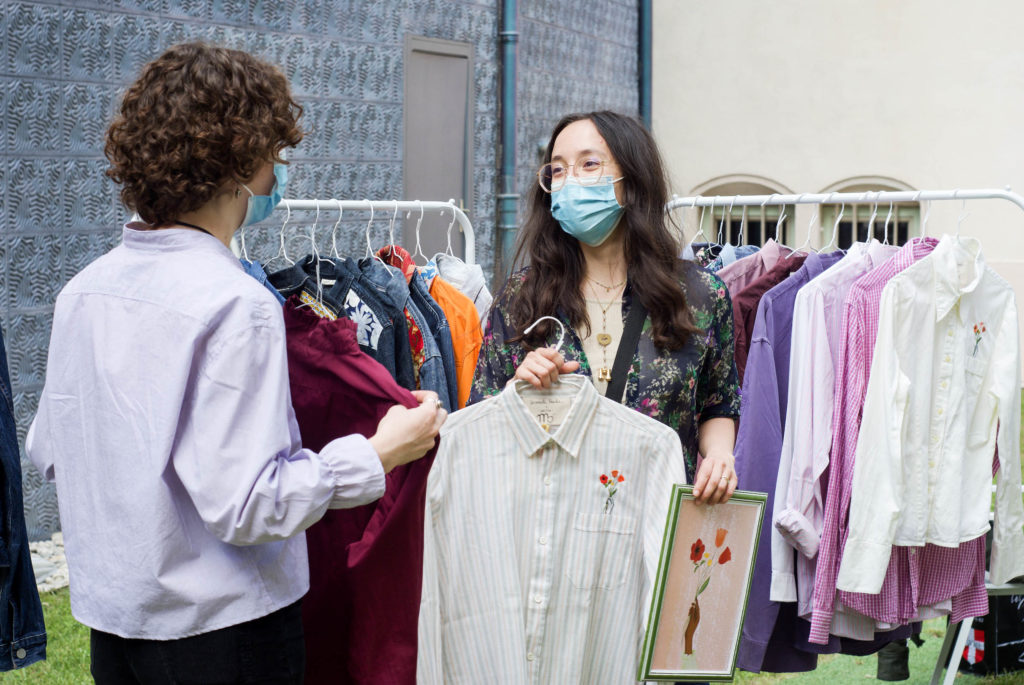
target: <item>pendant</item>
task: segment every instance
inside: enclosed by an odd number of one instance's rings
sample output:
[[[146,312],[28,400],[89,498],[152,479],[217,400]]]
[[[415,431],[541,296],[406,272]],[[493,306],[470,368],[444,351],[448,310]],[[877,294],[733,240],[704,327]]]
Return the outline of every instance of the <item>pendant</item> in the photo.
[[[606,366],[598,370],[598,380],[602,381],[611,382],[611,371]]]
[[[597,336],[597,342],[602,346],[608,346],[611,342],[612,339],[610,335],[606,333],[599,333]]]

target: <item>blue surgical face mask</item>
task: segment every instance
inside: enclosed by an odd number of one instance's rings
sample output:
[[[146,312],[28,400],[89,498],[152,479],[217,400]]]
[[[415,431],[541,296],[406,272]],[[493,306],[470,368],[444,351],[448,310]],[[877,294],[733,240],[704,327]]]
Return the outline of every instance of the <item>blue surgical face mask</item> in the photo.
[[[280,163],[275,163],[273,169],[275,181],[269,195],[256,195],[246,184],[241,184],[250,195],[247,202],[247,209],[241,225],[243,227],[259,222],[270,216],[274,208],[282,200],[287,180],[287,165]]]
[[[590,246],[599,246],[611,235],[624,209],[616,200],[614,183],[621,179],[604,178],[597,185],[580,185],[575,178],[569,177],[561,188],[551,194],[551,207],[552,215],[559,223],[563,231]]]

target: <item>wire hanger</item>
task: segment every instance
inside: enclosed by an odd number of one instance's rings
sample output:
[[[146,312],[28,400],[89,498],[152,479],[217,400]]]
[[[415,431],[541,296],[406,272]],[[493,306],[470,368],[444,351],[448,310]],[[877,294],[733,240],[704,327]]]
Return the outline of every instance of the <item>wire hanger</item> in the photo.
[[[838,248],[837,235],[838,227],[845,213],[845,201],[841,205],[841,209],[834,223],[833,230],[830,240],[821,248],[820,252],[826,252],[830,247],[834,245]],[[836,193],[832,193],[833,196]]]
[[[392,253],[395,245],[394,236],[394,229],[399,210],[398,200],[393,200],[394,204],[394,211],[389,224],[389,245],[392,249]]]
[[[285,230],[290,220],[290,207],[286,206],[286,217],[280,231],[280,245],[278,253],[273,256],[264,266],[264,267],[279,258],[283,258],[289,265],[294,265],[294,261],[288,257],[285,246]]]
[[[337,231],[343,216],[343,208],[340,200],[334,199],[334,201],[337,205],[338,211],[339,213],[338,218],[332,229],[331,238],[332,247],[331,256],[337,259],[342,259],[338,251],[336,241]]]
[[[447,229],[447,240],[446,253],[450,256],[454,257],[454,254],[451,241],[451,233],[457,219],[456,208],[454,202],[454,198],[449,199],[449,203],[452,207],[452,219]]]
[[[888,234],[889,225],[893,212],[893,204],[894,203],[890,202],[890,206],[885,220],[883,232],[883,245],[889,245]]]
[[[966,199],[963,199],[961,212],[957,220],[956,231],[955,236],[959,244],[960,241],[960,227],[963,221],[969,216],[969,212],[967,210],[967,203]],[[960,191],[958,189],[954,191],[954,198],[956,197],[956,193]]]
[[[691,261],[695,260],[695,255],[693,249],[693,245],[698,235],[702,233],[703,220],[705,211],[705,207],[703,205],[700,212],[697,230],[685,247],[682,253],[682,258]],[[692,207],[695,207],[697,202],[702,196],[696,196],[693,201]]]
[[[811,238],[814,221],[818,217],[820,209],[820,205],[815,205],[815,209],[811,216],[805,240],[798,248],[791,248],[790,253],[785,257],[788,258],[799,252],[806,250],[817,252],[811,245]],[[800,198],[802,198],[804,194],[800,194]]]
[[[373,203],[367,199],[362,200],[367,203],[370,213],[370,217],[365,232],[367,247],[366,256],[374,259],[383,265],[387,266],[385,262],[377,255],[373,251],[371,242],[370,231],[374,218],[374,212]]]
[[[780,237],[780,232],[782,224],[786,217],[785,210],[785,205],[780,205],[780,213],[776,224],[775,235],[775,242],[781,244]],[[773,199],[777,194],[772,194],[769,199]],[[802,193],[799,197],[803,197]]]
[[[424,208],[421,201],[418,200],[420,213],[415,228],[415,249],[413,255],[414,262],[417,256],[421,256],[425,263],[430,261],[428,257],[423,253],[421,243],[421,236],[420,231],[424,216]],[[411,210],[407,215],[407,219],[411,217]]]
[[[877,216],[878,203],[877,202],[878,193],[874,193],[876,200],[873,206],[872,213],[869,218],[867,228],[868,229],[867,242],[870,242],[874,237],[874,221]],[[866,194],[869,200],[872,194],[869,190]]]

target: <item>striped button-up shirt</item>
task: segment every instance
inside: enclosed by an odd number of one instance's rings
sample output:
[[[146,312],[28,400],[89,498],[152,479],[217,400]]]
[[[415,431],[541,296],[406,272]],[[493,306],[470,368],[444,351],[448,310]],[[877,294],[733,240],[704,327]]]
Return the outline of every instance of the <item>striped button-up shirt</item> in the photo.
[[[878,327],[878,309],[882,291],[891,278],[930,253],[939,242],[932,237],[909,242],[891,259],[862,277],[851,286],[844,308],[836,386],[829,482],[815,574],[810,642],[823,644],[827,642],[836,602],[881,621],[895,623],[915,618],[919,607],[938,604],[944,599],[952,599],[952,618],[956,620],[971,615],[981,615],[988,609],[984,585],[984,565],[979,570],[977,560],[984,557],[984,538],[970,541],[952,549],[928,545],[912,554],[909,548],[898,547],[893,550],[881,589],[874,594],[837,591],[836,580],[847,536],[846,520],[849,508],[853,479],[855,449],[860,427],[860,419]],[[961,570],[957,577],[949,579],[951,569]]]
[[[638,656],[673,483],[686,482],[680,442],[674,430],[633,410],[599,396],[588,378],[566,374],[552,390],[519,389],[511,383],[501,394],[453,414],[443,428],[439,452],[429,478],[423,596],[420,619],[419,682],[429,684],[624,683],[635,682]]]
[[[997,445],[1001,464],[998,474],[991,565],[991,581],[999,585],[1024,572],[1024,507],[1020,494],[1020,360],[1016,302],[1011,286],[986,265],[977,239],[945,236],[931,255],[894,277],[883,290],[879,311],[879,326],[856,452],[849,520],[849,534],[838,578],[838,588],[869,593],[881,588],[892,545],[921,546],[928,542],[952,549],[989,531],[991,464]]]

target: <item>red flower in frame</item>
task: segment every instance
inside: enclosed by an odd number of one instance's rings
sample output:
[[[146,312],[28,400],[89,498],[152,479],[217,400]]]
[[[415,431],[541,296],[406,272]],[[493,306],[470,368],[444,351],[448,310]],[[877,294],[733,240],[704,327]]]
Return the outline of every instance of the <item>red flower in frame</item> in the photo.
[[[719,528],[716,532],[716,536],[715,543],[716,547],[721,547],[723,544],[727,534],[728,530],[723,528]]]
[[[724,564],[731,560],[731,551],[729,547],[726,547],[720,555],[718,559],[718,564]]]
[[[700,538],[698,538],[691,547],[690,560],[695,563],[699,563],[702,558],[705,550],[705,546]]]

